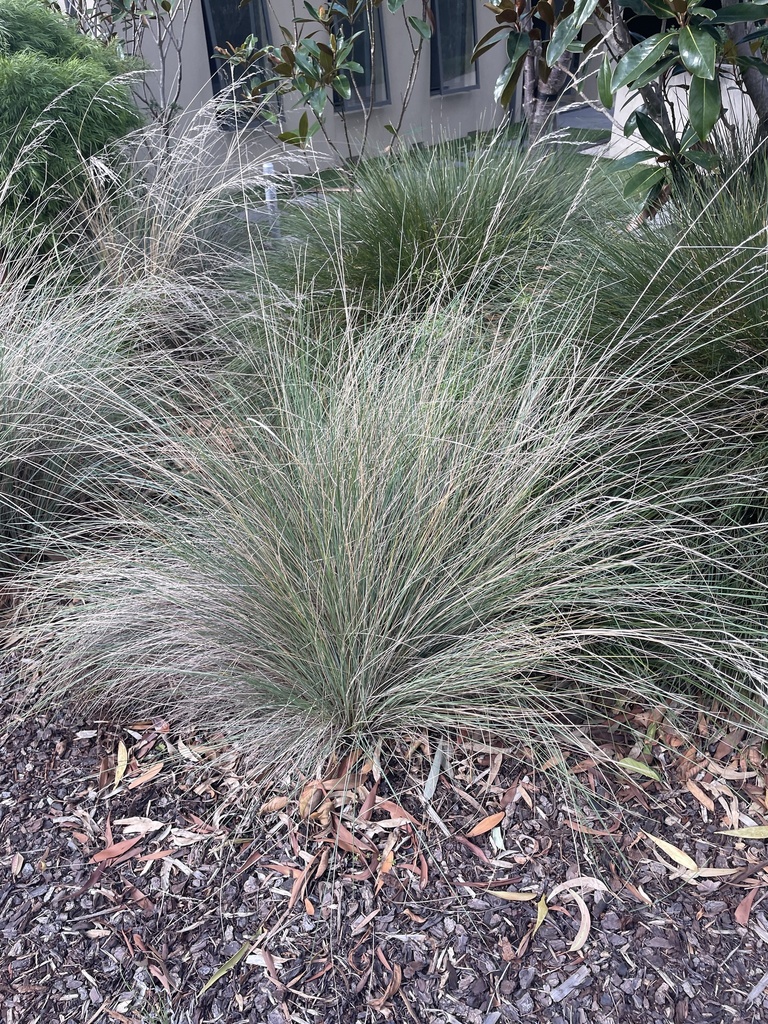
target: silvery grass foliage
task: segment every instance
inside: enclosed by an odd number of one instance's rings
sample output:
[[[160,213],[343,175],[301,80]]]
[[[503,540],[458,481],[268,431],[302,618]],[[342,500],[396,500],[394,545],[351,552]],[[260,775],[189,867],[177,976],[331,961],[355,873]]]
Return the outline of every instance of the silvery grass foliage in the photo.
[[[625,223],[597,218],[584,231],[584,252],[565,276],[571,289],[581,273],[583,285],[594,290],[595,302],[591,324],[593,337],[612,346],[621,338],[626,348],[632,338],[638,346],[648,348],[666,344],[672,335],[679,335],[681,356],[694,351],[696,366],[707,374],[739,365],[747,355],[764,362],[768,333],[768,240],[765,211],[768,200],[768,158],[764,149],[755,151],[745,138],[724,149],[718,173],[693,172],[686,187],[680,186],[655,220],[628,233]]]
[[[289,169],[298,159],[268,144],[267,136],[252,138],[246,132],[222,133],[216,119],[216,103],[210,103],[184,116],[169,138],[163,126],[151,125],[138,130],[87,165],[90,189],[96,200],[84,211],[94,250],[106,268],[122,280],[148,275],[210,276],[252,272],[262,265],[264,245],[272,223],[266,212],[265,190],[276,179],[263,173],[264,162],[278,161],[283,169]]]
[[[286,206],[281,220],[286,241],[278,259],[271,261],[276,273],[289,273],[303,260],[310,269],[315,285],[332,293],[365,294],[367,303],[397,291],[413,303],[453,294],[480,278],[489,286],[510,290],[541,268],[564,235],[568,236],[582,206],[599,203],[599,192],[592,187],[589,163],[567,151],[538,145],[526,149],[503,133],[472,148],[465,143],[447,142],[425,149],[414,147],[360,164],[348,189],[321,190],[317,202]]]
[[[37,558],[57,543],[63,523],[82,517],[96,485],[103,461],[94,440],[114,418],[105,406],[105,384],[113,379],[119,360],[115,334],[96,321],[88,304],[63,292],[57,275],[52,278],[40,277],[36,283],[8,281],[0,289],[0,532],[0,574],[6,577],[22,560]]]
[[[121,287],[98,273],[84,280],[83,267],[29,247],[4,265],[0,288],[0,578],[7,582],[23,563],[61,555],[105,524],[104,509],[144,488],[144,464],[149,456],[141,445],[154,442],[147,423],[156,431],[167,415],[178,419],[184,410],[180,371],[171,358],[151,352],[159,338],[176,329],[179,304],[150,278]],[[197,303],[200,315],[208,311],[203,303]],[[193,378],[193,370],[187,367],[184,377]]]
[[[763,527],[747,514],[765,481],[754,457],[748,412],[763,401],[760,379],[714,385],[675,384],[666,358],[619,370],[610,358],[586,360],[579,351],[581,307],[543,326],[533,313],[480,347],[465,342],[477,334],[478,309],[464,305],[420,315],[391,314],[329,369],[295,336],[270,351],[265,372],[273,402],[269,417],[225,415],[204,436],[164,435],[165,461],[145,469],[174,500],[135,506],[122,524],[123,542],[96,545],[68,563],[38,572],[31,590],[27,643],[41,651],[52,693],[111,704],[239,734],[262,767],[296,758],[305,763],[335,743],[398,735],[409,730],[466,728],[541,739],[572,735],[577,722],[635,704],[686,709],[712,697],[768,735],[764,698],[767,680]]]

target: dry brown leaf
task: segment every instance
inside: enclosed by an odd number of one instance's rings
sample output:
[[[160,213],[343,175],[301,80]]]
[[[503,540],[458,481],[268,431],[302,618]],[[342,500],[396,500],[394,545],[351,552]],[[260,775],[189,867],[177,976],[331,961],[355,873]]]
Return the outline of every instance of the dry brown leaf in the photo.
[[[715,804],[711,797],[695,782],[690,778],[686,783],[686,787],[699,803],[707,809],[710,813],[714,813],[715,809]]]
[[[275,813],[284,809],[287,805],[289,801],[287,796],[277,796],[263,803],[260,807],[258,813],[261,815]]]
[[[377,798],[376,803],[376,809],[389,813],[394,818],[406,818],[409,822],[417,827],[421,827],[421,823],[402,807],[394,801],[387,799]]]
[[[321,781],[314,780],[305,786],[299,798],[298,807],[300,817],[305,820],[319,807],[326,793],[325,786]]]
[[[111,845],[93,855],[90,859],[92,863],[97,864],[115,859],[122,856],[142,842],[142,835],[131,839],[127,839]],[[140,852],[136,849],[136,856]]]
[[[23,856],[20,853],[16,852],[11,859],[11,873],[14,878],[18,876],[23,868],[24,862]]]
[[[138,858],[139,862],[154,861],[154,860],[163,859],[177,852],[174,847],[170,849],[163,849],[149,854],[143,855]]]
[[[504,900],[519,902],[530,901],[537,899],[537,894],[530,892],[510,892],[502,890],[487,889],[488,894],[495,896]]]
[[[164,761],[159,761],[154,764],[146,771],[136,778],[127,783],[127,790],[134,790],[142,786],[157,777],[163,769]]]
[[[399,965],[395,964],[392,967],[392,975],[384,993],[378,998],[369,1000],[368,1004],[371,1009],[381,1011],[390,1000],[396,995],[400,988],[402,980],[402,972]]]
[[[147,895],[134,886],[128,885],[125,890],[126,894],[136,903],[140,906],[142,910],[145,914],[150,915],[154,913],[154,905]]]
[[[757,776],[757,771],[740,771],[722,766],[713,761],[709,761],[706,768],[714,775],[730,781],[744,781]]]
[[[601,837],[620,837],[620,833],[618,833],[618,821],[611,829],[603,830],[593,828],[574,821],[570,819],[566,819],[564,823],[575,832]]]
[[[645,836],[661,850],[667,854],[675,863],[689,871],[696,873],[699,871],[699,867],[693,859],[686,853],[667,841],[649,833],[645,832]]]
[[[473,838],[485,834],[489,832],[503,821],[505,817],[505,812],[501,811],[484,818],[473,827],[467,834],[468,838]]]
[[[759,887],[755,885],[749,892],[739,903],[734,912],[734,920],[743,927],[747,927],[753,904]]]

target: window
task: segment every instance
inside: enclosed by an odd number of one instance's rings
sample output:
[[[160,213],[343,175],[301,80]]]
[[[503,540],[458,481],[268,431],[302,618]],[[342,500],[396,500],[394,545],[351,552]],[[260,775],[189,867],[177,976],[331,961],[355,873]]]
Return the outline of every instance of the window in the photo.
[[[270,40],[269,24],[264,0],[251,0],[246,6],[238,7],[239,0],[203,0],[203,8],[208,50],[210,56],[214,94],[221,95],[222,101],[216,111],[222,128],[232,128],[246,124],[251,120],[252,113],[247,102],[239,103],[238,89],[233,87],[242,71],[220,60],[216,60],[213,55],[216,48],[228,49],[228,43],[235,47],[241,46],[249,36],[255,36],[260,47],[268,44]],[[251,78],[262,70],[266,75],[266,69],[251,66],[246,73]],[[232,102],[227,103],[225,96]]]
[[[435,23],[430,43],[431,49],[430,85],[432,94],[446,94],[478,87],[477,69],[470,59],[476,43],[474,0],[431,0]]]
[[[334,91],[334,105],[347,111],[361,109],[361,104],[366,107],[373,101],[374,106],[386,105],[390,102],[386,65],[383,21],[380,8],[367,5],[365,10],[358,16],[352,25],[345,19],[338,24],[347,39],[351,33],[358,32],[362,33],[354,42],[350,59],[363,67],[363,73],[351,73],[352,91],[349,100],[344,100]],[[374,30],[373,64],[371,50],[371,26]]]

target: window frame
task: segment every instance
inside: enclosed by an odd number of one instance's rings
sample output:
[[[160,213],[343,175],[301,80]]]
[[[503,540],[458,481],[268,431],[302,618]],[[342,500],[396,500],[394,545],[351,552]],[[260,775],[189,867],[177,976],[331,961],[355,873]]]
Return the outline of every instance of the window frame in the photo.
[[[470,63],[474,70],[474,83],[455,87],[448,87],[444,84],[443,63],[443,57],[440,42],[440,8],[441,0],[432,0],[431,8],[434,20],[434,26],[430,42],[430,96],[448,96],[476,90],[481,88],[478,62]],[[469,58],[477,44],[477,14],[474,0],[463,0],[469,5],[471,13],[473,38],[472,47],[468,54]],[[433,76],[435,61],[437,55],[437,73],[439,84],[438,88],[433,87]]]
[[[214,102],[225,97],[231,87],[222,82],[222,62],[215,58],[214,51],[217,46],[224,47],[228,41],[237,47],[246,40],[235,39],[215,39],[213,32],[214,21],[212,5],[217,0],[202,0],[201,5],[205,38],[208,51],[210,79]],[[251,24],[251,34],[256,35],[260,46],[270,45],[272,35],[267,0],[251,0],[247,7]],[[229,109],[222,106],[220,110],[217,106],[216,117],[220,128],[225,131],[231,131],[245,127],[262,128],[270,126],[270,122],[261,117],[246,116],[245,108],[242,117],[238,117],[234,109]],[[260,38],[254,30],[260,16],[265,38]],[[233,5],[233,11],[238,11],[237,0],[229,0]],[[275,104],[278,109],[273,112],[279,114],[279,99],[275,99]],[[258,16],[253,13],[259,11]]]
[[[351,114],[360,113],[370,109],[380,108],[391,105],[391,97],[388,70],[384,23],[380,5],[366,5],[365,13],[366,23],[365,33],[367,38],[369,31],[368,18],[372,13],[376,20],[376,33],[377,46],[376,51],[380,56],[383,82],[376,78],[373,83],[374,95],[380,90],[383,84],[384,97],[370,102],[370,97],[362,96],[363,102],[359,102],[353,85],[349,101],[342,98],[336,90],[332,90],[333,106],[337,113]],[[350,57],[354,60],[354,48]],[[370,45],[367,53],[370,57]],[[360,31],[353,26],[354,31]],[[342,23],[346,22],[345,18]]]

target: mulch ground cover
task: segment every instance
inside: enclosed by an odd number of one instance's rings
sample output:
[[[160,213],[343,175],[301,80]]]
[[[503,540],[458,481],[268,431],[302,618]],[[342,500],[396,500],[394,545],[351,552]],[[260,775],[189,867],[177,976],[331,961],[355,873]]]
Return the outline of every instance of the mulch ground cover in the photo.
[[[695,729],[696,743],[665,729],[661,715],[641,720],[648,742],[639,745],[607,728],[594,730],[595,755],[532,766],[531,751],[513,751],[466,736],[448,751],[425,738],[371,758],[353,755],[289,790],[257,793],[235,756],[212,758],[211,747],[159,720],[122,727],[63,715],[23,716],[7,704],[0,729],[0,1001],[5,1024],[46,1022],[341,1024],[363,1021],[498,1024],[509,1021],[592,1024],[768,1021],[768,816],[764,751],[741,730],[723,735],[702,715]],[[623,772],[609,765],[625,758]]]

